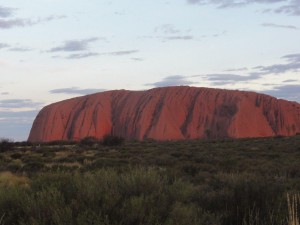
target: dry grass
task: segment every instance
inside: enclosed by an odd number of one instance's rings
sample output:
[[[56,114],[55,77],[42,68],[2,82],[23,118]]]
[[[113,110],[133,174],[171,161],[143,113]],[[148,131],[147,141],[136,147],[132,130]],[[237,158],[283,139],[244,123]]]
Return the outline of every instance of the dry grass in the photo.
[[[289,195],[287,192],[288,211],[289,213],[289,221],[288,225],[299,225],[298,207],[298,205],[300,201],[300,195],[298,194]]]
[[[24,176],[22,176],[16,175],[10,172],[6,171],[0,173],[0,187],[4,187],[21,186],[27,186],[29,185],[29,181],[28,177]]]

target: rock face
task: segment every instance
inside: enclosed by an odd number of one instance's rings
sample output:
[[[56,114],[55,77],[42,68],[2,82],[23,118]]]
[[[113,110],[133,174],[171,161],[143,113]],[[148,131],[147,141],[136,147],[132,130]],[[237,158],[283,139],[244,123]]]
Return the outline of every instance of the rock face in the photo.
[[[185,87],[167,87],[163,88],[157,88],[145,91],[133,91],[121,90],[109,91],[75,98],[48,105],[40,111],[33,124],[28,140],[32,142],[43,142],[57,140],[78,140],[88,136],[93,136],[101,139],[105,135],[109,134],[123,137],[127,139],[136,139],[140,140],[149,138],[157,140],[171,140],[205,138],[224,138],[228,137],[235,138],[276,136],[278,135],[289,136],[300,133],[300,104],[283,100],[279,100],[270,96],[259,94],[253,92],[235,91],[207,88]]]

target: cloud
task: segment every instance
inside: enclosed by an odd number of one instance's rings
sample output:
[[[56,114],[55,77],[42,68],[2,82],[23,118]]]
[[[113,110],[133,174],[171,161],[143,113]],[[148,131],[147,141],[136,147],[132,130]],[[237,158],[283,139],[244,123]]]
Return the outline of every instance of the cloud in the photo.
[[[0,111],[0,118],[2,118],[2,123],[3,121],[12,122],[14,119],[19,118],[31,118],[29,119],[35,118],[35,117],[38,112],[38,110],[30,110],[28,111],[15,112],[7,111]]]
[[[290,79],[289,80],[285,80],[282,82],[286,83],[297,82],[299,80]]]
[[[81,51],[88,50],[88,46],[90,43],[98,41],[101,38],[93,37],[92,38],[79,40],[71,40],[65,41],[65,43],[61,45],[50,49],[48,52],[66,52]]]
[[[78,94],[83,95],[90,94],[94,93],[101,92],[105,91],[105,89],[81,89],[77,87],[72,87],[68,88],[55,89],[48,91],[52,94]]]
[[[219,8],[238,7],[239,7],[255,3],[274,3],[283,2],[287,0],[188,0],[186,1],[190,4],[214,4],[218,5]]]
[[[133,59],[131,60],[138,61],[144,61],[144,59],[139,57],[134,57],[130,59]]]
[[[3,137],[12,139],[16,141],[22,141],[27,140],[30,129],[32,125],[33,121],[38,113],[38,110],[32,110],[30,111],[15,112],[7,111],[0,111],[0,137]]]
[[[21,27],[28,26],[32,25],[32,22],[30,20],[24,19],[9,19],[11,20],[0,19],[0,29],[10,29],[16,27]]]
[[[0,49],[7,48],[9,47],[9,45],[5,43],[0,43]]]
[[[15,9],[11,8],[5,7],[0,6],[0,18],[6,18],[12,16]]]
[[[269,66],[263,66],[255,67],[258,69],[264,74],[280,74],[292,71],[293,72],[295,72],[299,70],[300,68],[300,62],[290,62],[292,63],[282,64],[276,64]]]
[[[235,68],[224,70],[226,72],[235,72],[246,71],[249,69],[247,67],[244,67],[240,68]]]
[[[194,37],[190,35],[186,35],[182,36],[172,36],[164,37],[165,40],[190,40],[194,39]]]
[[[290,55],[286,55],[281,58],[283,58],[290,62],[297,62],[295,63],[300,62],[300,54],[288,54]]]
[[[7,99],[3,100],[0,100],[0,108],[2,108],[6,110],[16,109],[27,108],[38,108],[42,106],[43,104],[44,103],[36,102],[35,102],[29,99]]]
[[[65,18],[65,16],[53,16],[55,15],[44,18],[39,18],[34,20],[32,19],[21,18],[7,19],[0,19],[0,29],[11,29],[17,27],[22,27],[31,26],[42,23],[47,22],[54,20]]]
[[[105,55],[120,56],[133,54],[139,52],[139,50],[128,50],[124,51],[119,51],[104,53],[100,55]]]
[[[44,18],[40,18],[36,21],[39,23],[43,22],[47,22],[51,21],[56,20],[67,18],[67,16],[63,15],[51,15],[49,16]]]
[[[161,34],[162,35],[155,37],[161,39],[164,41],[181,40],[191,40],[195,38],[191,35],[188,35],[186,34],[190,32],[190,30],[182,31],[174,27],[173,25],[169,24],[164,24],[155,28],[154,32],[157,33]]]
[[[13,47],[15,48],[10,48],[9,51],[20,52],[25,52],[30,51],[33,49],[22,47]]]
[[[273,90],[265,91],[263,92],[265,93],[278,98],[287,99],[292,101],[296,101],[300,103],[300,86],[299,84],[295,84],[295,85],[290,84],[288,85],[284,85],[277,87],[276,86]]]
[[[271,12],[284,14],[298,16],[300,15],[300,1],[298,0],[187,0],[188,5],[189,4],[197,4],[201,5],[212,4],[217,5],[217,8],[221,8],[219,9],[226,8],[241,7],[246,6],[252,4],[267,4],[271,5],[271,4],[275,5],[276,4],[281,3],[281,6],[275,6],[275,9],[269,9],[264,11],[269,12]]]
[[[70,59],[77,59],[86,58],[100,55],[98,53],[90,52],[86,53],[78,54],[72,54],[65,58]]]
[[[96,56],[105,56],[103,55],[112,56],[121,56],[134,54],[140,51],[138,50],[128,50],[124,51],[120,51],[108,52],[101,53],[91,52],[87,52],[75,54],[72,54],[64,58],[69,59],[79,59],[91,57]],[[76,48],[75,44],[72,48],[73,50],[67,50],[70,51],[75,51],[75,48],[77,49],[76,51],[80,51],[80,49],[84,50],[84,48],[81,48],[81,45],[78,45]],[[60,56],[56,55],[51,58],[61,58]],[[138,60],[141,58],[135,58],[134,59]],[[71,46],[69,47],[71,48]]]
[[[293,72],[300,71],[300,54],[291,54],[280,57],[286,61],[286,63],[277,64],[266,66],[259,66],[249,69],[245,67],[244,68],[232,69],[225,70],[225,72],[239,72],[239,71],[243,72],[243,75],[239,74],[231,73],[220,73],[214,74],[196,75],[191,77],[202,77],[207,81],[211,82],[212,85],[216,85],[220,86],[224,85],[233,84],[237,82],[247,82],[257,80],[267,75],[276,75],[283,74],[287,72]],[[298,80],[287,80],[283,82],[293,82]],[[275,86],[272,83],[271,86]]]
[[[163,87],[168,86],[173,86],[190,85],[194,84],[197,82],[193,82],[187,79],[187,77],[179,75],[173,75],[175,76],[170,76],[166,77],[161,81],[157,81],[159,82],[145,84],[145,86]]]
[[[155,32],[163,33],[167,35],[172,34],[172,35],[177,34],[182,32],[180,30],[175,28],[173,25],[169,24],[165,24],[160,26],[159,26],[155,28]]]
[[[300,1],[298,0],[292,0],[287,2],[289,3],[274,10],[275,13],[289,14],[288,15],[300,16]]]
[[[12,47],[11,45],[4,43],[0,43],[0,49],[5,49],[10,48],[7,50],[11,51],[20,52],[31,51],[32,49],[24,47],[18,47],[20,46]]]
[[[279,28],[292,29],[296,30],[299,29],[295,26],[289,25],[280,25],[272,23],[262,23],[264,24],[260,24],[265,27]]]
[[[288,72],[295,72],[299,70],[300,70],[300,54],[289,54],[291,55],[286,55],[282,57],[284,59],[288,62],[284,64],[276,64],[269,66],[259,66],[252,69],[257,69],[263,74],[280,74]]]
[[[239,75],[235,74],[208,74],[201,77],[204,77],[214,85],[222,85],[229,84],[237,82],[247,81],[254,80],[261,78],[262,74],[260,73],[255,73],[253,72],[246,76]]]

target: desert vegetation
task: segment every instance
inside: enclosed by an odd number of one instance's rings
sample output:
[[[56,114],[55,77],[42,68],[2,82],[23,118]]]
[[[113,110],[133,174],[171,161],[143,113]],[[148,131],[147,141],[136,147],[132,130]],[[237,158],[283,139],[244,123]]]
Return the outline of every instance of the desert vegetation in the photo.
[[[106,142],[88,138],[78,143],[59,141],[48,143],[40,143],[14,142],[7,140],[0,142],[0,224],[62,225],[66,224],[79,225],[122,225],[159,224],[174,225],[211,225],[298,225],[300,181],[300,136],[284,137],[234,140],[202,140],[158,142],[151,140],[140,142],[108,137]]]

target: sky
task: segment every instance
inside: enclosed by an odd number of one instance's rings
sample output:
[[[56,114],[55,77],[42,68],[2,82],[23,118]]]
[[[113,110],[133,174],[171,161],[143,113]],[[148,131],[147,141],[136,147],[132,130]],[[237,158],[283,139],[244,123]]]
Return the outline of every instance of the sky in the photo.
[[[0,137],[7,138],[17,141],[22,141],[27,139],[34,119],[40,109],[46,105],[62,100],[97,92],[116,89],[143,90],[158,87],[184,85],[260,92],[284,99],[300,102],[300,0],[157,0],[153,1],[137,0],[32,0],[1,0],[0,5]]]

